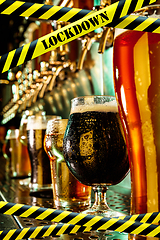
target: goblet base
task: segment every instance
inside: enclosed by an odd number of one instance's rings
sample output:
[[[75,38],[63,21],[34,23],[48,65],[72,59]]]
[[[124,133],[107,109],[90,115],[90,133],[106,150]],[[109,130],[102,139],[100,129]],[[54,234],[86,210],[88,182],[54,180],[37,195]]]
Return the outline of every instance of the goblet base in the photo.
[[[109,208],[105,209],[101,209],[98,205],[97,208],[93,207],[94,208],[90,208],[82,212],[82,213],[90,215],[100,216],[109,218],[116,217],[126,216],[125,214],[117,211],[115,211]]]
[[[83,213],[91,215],[106,217],[112,218],[113,217],[127,216],[125,214],[111,209],[108,205],[106,199],[106,192],[108,188],[109,187],[104,184],[100,184],[102,185],[96,185],[91,188],[93,189],[95,196],[95,201],[92,207],[88,208],[87,210],[83,211]]]

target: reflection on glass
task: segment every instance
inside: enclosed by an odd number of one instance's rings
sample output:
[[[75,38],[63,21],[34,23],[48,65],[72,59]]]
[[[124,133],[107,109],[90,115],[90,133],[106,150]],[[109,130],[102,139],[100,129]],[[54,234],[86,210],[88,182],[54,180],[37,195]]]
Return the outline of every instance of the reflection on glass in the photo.
[[[91,209],[86,210],[86,213],[93,214],[97,214],[110,217],[122,215],[121,213],[111,210],[106,203],[106,191],[109,186],[119,183],[127,174],[129,170],[129,165],[125,139],[118,111],[118,109],[115,97],[103,96],[88,96],[84,97],[80,97],[72,100],[71,111],[69,119],[64,138],[64,156],[68,167],[74,176],[82,183],[91,186],[95,193],[95,202]]]
[[[78,207],[79,209],[85,207],[85,208],[89,206],[91,195],[91,188],[80,183],[71,173],[68,168],[64,159],[63,152],[63,139],[68,120],[69,119],[63,119],[59,120],[50,120],[47,125],[46,133],[44,142],[45,150],[50,158],[51,172],[53,188],[54,202],[56,207],[59,208],[65,208]]]

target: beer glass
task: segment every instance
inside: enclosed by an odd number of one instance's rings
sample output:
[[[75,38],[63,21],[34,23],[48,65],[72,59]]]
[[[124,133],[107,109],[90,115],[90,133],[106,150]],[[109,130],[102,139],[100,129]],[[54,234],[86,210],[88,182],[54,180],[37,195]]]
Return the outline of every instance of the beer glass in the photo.
[[[27,129],[26,131],[28,117],[34,115],[46,115],[46,112],[44,111],[40,111],[36,112],[31,110],[27,110],[23,112],[22,117],[20,122],[19,133],[20,142],[24,145],[27,146]]]
[[[39,197],[53,197],[52,190],[51,173],[50,166],[50,162],[48,156],[45,151],[43,145],[45,133],[47,125],[47,122],[51,119],[62,118],[58,116],[38,115],[28,116],[27,127],[27,142],[28,150],[30,158],[31,166],[31,174],[30,191],[30,195],[36,196]]]
[[[128,157],[125,139],[119,115],[115,97],[109,96],[86,96],[75,98],[71,101],[71,110],[67,126],[64,137],[64,157],[68,167],[73,175],[82,183],[92,187],[95,194],[95,202],[92,207],[84,212],[88,214],[100,215],[108,217],[114,217],[122,215],[121,213],[111,210],[106,203],[106,191],[109,186],[119,183],[126,176],[129,171],[129,166]]]
[[[160,111],[160,34],[148,32],[130,31],[125,31],[116,37],[114,43],[114,55],[113,59],[114,77],[114,81],[116,94],[119,105],[120,113],[126,135],[131,172],[131,214],[139,214],[149,212],[160,212],[160,125],[159,121]],[[152,14],[156,17],[160,17],[156,15],[160,9],[159,5],[143,8],[140,14],[144,13],[145,16]]]
[[[64,159],[63,152],[63,139],[65,131],[68,121],[68,119],[58,119],[48,121],[44,143],[46,153],[47,153],[50,159],[51,173],[53,189],[54,203],[55,207],[62,209],[62,208],[67,209],[75,208],[82,209],[89,207],[90,203],[91,195],[91,187],[81,184],[71,173],[68,168]]]
[[[19,140],[19,129],[10,129],[7,131],[6,138],[6,146],[5,153],[9,158],[9,167],[8,165],[9,171],[9,176],[13,178],[25,178],[30,176],[31,175],[31,171],[29,155],[28,154],[27,147],[22,144]]]

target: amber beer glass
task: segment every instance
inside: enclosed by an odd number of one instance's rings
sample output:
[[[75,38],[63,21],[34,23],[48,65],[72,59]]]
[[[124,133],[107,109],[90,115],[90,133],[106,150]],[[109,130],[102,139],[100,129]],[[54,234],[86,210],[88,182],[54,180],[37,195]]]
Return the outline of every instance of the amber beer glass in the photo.
[[[59,119],[53,120],[48,121],[47,126],[46,133],[44,141],[44,146],[45,150],[49,157],[50,161],[53,190],[54,203],[56,208],[64,209],[68,209],[72,208],[81,210],[89,207],[91,198],[91,187],[84,185],[77,180],[71,173],[68,168],[64,159],[63,152],[63,139],[66,128],[67,127],[68,119]]]
[[[129,154],[131,173],[131,214],[138,213],[155,212],[160,211],[160,121],[159,123],[160,117],[160,34],[146,32],[130,31],[126,31],[115,38],[114,47],[114,57],[113,61],[114,69],[114,79],[116,95],[118,99],[120,113],[126,135]]]
[[[8,158],[9,162],[7,168],[7,172],[9,169],[9,176],[12,178],[26,178],[30,176],[31,172],[30,161],[29,156],[27,151],[27,147],[22,144],[19,140],[19,129],[8,129],[6,136],[6,146],[4,146],[4,156],[6,156]]]

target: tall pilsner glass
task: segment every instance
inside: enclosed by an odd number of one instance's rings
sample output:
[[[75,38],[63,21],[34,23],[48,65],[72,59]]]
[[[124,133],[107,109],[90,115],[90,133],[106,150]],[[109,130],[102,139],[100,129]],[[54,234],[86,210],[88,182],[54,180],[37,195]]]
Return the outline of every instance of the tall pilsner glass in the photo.
[[[62,118],[57,116],[39,115],[33,115],[28,117],[27,126],[27,143],[31,164],[31,176],[30,191],[30,195],[36,196],[39,197],[51,197],[53,196],[52,191],[52,184],[51,177],[50,162],[49,158],[44,149],[44,138],[47,125],[47,122],[52,119],[56,119]]]
[[[146,32],[130,31],[126,31],[116,37],[114,44],[114,79],[116,95],[119,103],[119,108],[127,140],[131,171],[131,214],[137,213],[138,214],[142,213],[160,211],[160,121],[160,42],[160,34]],[[146,9],[146,13],[150,11],[155,13],[156,8],[153,6]]]

